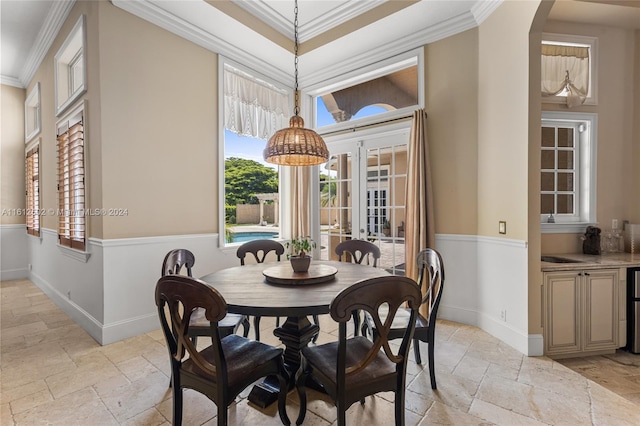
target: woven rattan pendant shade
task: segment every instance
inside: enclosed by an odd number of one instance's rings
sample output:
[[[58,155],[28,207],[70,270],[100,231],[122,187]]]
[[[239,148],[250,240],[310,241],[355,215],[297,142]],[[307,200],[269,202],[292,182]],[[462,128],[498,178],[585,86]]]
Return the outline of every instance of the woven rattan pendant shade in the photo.
[[[315,165],[323,163],[327,161],[329,157],[327,146],[321,137],[315,131],[304,128],[304,121],[301,116],[296,115],[290,118],[289,127],[284,129],[278,130],[269,140],[264,152],[264,157],[265,161],[276,164],[297,166],[304,165]]]
[[[294,90],[295,96],[294,115],[290,119],[288,128],[279,130],[270,138],[266,147],[263,152],[264,160],[272,164],[295,166],[311,166],[320,164],[328,161],[329,153],[323,138],[313,130],[304,128],[304,120],[299,115],[298,65],[298,4],[296,0],[294,11],[294,49],[295,85]]]

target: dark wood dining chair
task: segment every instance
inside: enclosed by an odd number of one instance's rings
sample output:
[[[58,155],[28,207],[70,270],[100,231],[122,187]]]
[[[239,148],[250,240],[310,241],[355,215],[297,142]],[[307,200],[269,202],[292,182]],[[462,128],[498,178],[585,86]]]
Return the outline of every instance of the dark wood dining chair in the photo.
[[[435,249],[424,249],[417,255],[417,263],[419,274],[418,282],[421,289],[425,292],[421,304],[425,306],[428,313],[427,318],[420,313],[417,316],[415,332],[413,338],[414,355],[417,363],[421,365],[421,357],[419,344],[420,340],[428,344],[428,363],[432,390],[437,388],[436,384],[434,351],[435,343],[435,333],[437,313],[444,284],[444,267],[441,255]],[[396,314],[391,328],[388,333],[389,339],[397,339],[403,337],[403,331],[410,319],[410,311],[403,309]],[[371,333],[374,337],[377,332],[376,326],[370,315],[366,314],[362,329],[363,336]],[[385,314],[380,314],[384,318]]]
[[[167,275],[160,278],[156,285],[155,300],[162,328],[170,355],[173,395],[173,425],[181,425],[183,408],[183,388],[192,389],[205,395],[217,405],[218,426],[227,425],[227,408],[244,389],[261,378],[269,375],[276,376],[281,390],[278,396],[278,410],[282,424],[289,425],[290,421],[286,413],[286,401],[287,385],[289,376],[284,367],[283,350],[234,334],[222,337],[218,324],[227,314],[227,305],[221,294],[202,281],[191,277],[178,275]],[[202,309],[209,324],[209,329],[212,345],[199,352],[189,335],[192,314]]]
[[[395,393],[395,425],[404,425],[406,374],[409,350],[421,297],[420,290],[416,282],[406,277],[392,276],[386,276],[362,280],[343,290],[334,298],[330,306],[330,315],[339,325],[338,341],[316,346],[304,347],[301,352],[301,366],[297,374],[296,385],[300,400],[300,410],[297,422],[300,426],[306,415],[306,399],[305,384],[308,378],[312,377],[323,386],[328,395],[334,400],[337,410],[337,422],[339,426],[345,425],[346,418],[345,412],[354,402],[359,401],[364,405],[364,397],[378,393],[391,391]],[[360,309],[370,314],[378,330],[376,338],[372,341],[363,336],[347,337],[347,324],[354,309]],[[404,331],[402,343],[396,351],[390,346],[387,334],[391,326],[393,315],[407,303],[411,314],[408,326]],[[378,314],[380,305],[388,305],[389,316],[383,321]]]
[[[283,245],[275,240],[265,239],[259,239],[246,242],[239,247],[236,252],[237,257],[240,259],[241,265],[245,266],[245,259],[248,253],[252,255],[257,263],[264,263],[268,254],[272,252],[276,255],[277,261],[280,261],[285,249]],[[254,316],[253,323],[256,340],[260,340],[260,330],[259,326],[261,318],[260,316]],[[280,322],[280,318],[276,317],[276,326],[279,326]]]
[[[184,268],[188,277],[192,277],[192,268],[195,262],[195,257],[192,252],[186,249],[174,249],[167,253],[162,264],[162,272],[161,276],[170,275],[180,275]],[[236,332],[241,324],[243,327],[243,336],[247,338],[250,325],[247,317],[239,314],[228,313],[222,320],[218,322],[220,333],[223,337]],[[205,318],[203,310],[197,310],[191,317],[191,321],[189,329],[189,334],[195,346],[197,346],[197,340],[198,336],[209,336],[209,321]]]
[[[339,261],[348,260],[349,257],[353,263],[362,264],[365,259],[368,266],[370,263],[370,258],[373,258],[373,267],[377,267],[378,259],[382,256],[379,247],[369,241],[353,239],[340,242],[334,249]],[[359,335],[361,320],[359,311],[356,310],[351,314],[354,322],[354,335]]]

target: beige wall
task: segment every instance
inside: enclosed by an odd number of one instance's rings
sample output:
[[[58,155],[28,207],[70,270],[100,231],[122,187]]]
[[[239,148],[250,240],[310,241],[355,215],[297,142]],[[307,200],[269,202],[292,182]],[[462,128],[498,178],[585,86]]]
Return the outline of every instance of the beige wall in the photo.
[[[635,45],[634,54],[634,60],[633,79],[634,85],[633,96],[634,102],[633,125],[633,146],[632,150],[633,172],[631,184],[627,187],[636,188],[640,188],[640,161],[640,30],[636,30],[634,34],[634,41]],[[629,219],[631,223],[640,223],[640,196],[632,197],[630,215]]]
[[[598,37],[598,104],[592,106],[586,105],[570,109],[571,112],[598,113],[597,155],[597,225],[603,229],[610,229],[612,219],[618,219],[621,227],[622,220],[640,221],[637,191],[639,181],[633,154],[638,144],[638,136],[634,136],[634,123],[637,123],[639,111],[634,104],[634,94],[640,82],[637,70],[634,75],[634,64],[638,49],[635,31],[618,28],[553,21],[547,21],[544,32],[592,36]],[[569,253],[582,251],[581,234],[542,234],[542,253]],[[567,107],[558,104],[542,103],[542,109],[549,111],[567,111]]]
[[[504,3],[479,26],[478,149],[478,235],[510,238],[528,241],[528,132],[529,98],[529,30],[539,2],[510,2]],[[507,221],[507,235],[497,233],[500,220]]]
[[[81,14],[86,14],[87,46],[87,91],[82,97],[87,107],[85,130],[86,150],[86,195],[88,208],[127,209],[127,216],[91,216],[88,222],[88,237],[115,238],[216,232],[218,219],[217,91],[217,55],[134,16],[106,2],[77,2],[26,90],[40,82],[42,105],[41,188],[41,208],[57,208],[55,128],[60,117],[55,117],[53,57]],[[56,216],[44,216],[42,222],[42,228],[57,229]],[[19,178],[24,194],[24,172],[11,174]]]
[[[103,238],[135,237],[216,232],[218,227],[217,55],[117,8],[106,2],[100,2],[100,77],[102,116],[102,192],[104,208],[126,208],[129,214],[124,217],[104,217]]]
[[[6,85],[0,85],[0,111],[1,115],[0,136],[1,180],[0,209],[25,209],[25,172],[24,166],[25,158],[24,105],[26,94],[24,89]],[[25,216],[5,212],[0,217],[0,224],[25,224]]]
[[[427,131],[431,154],[436,230],[438,234],[462,234],[475,235],[477,231],[478,203],[477,185],[478,77],[478,29],[472,29],[425,46],[425,93],[427,117]]]

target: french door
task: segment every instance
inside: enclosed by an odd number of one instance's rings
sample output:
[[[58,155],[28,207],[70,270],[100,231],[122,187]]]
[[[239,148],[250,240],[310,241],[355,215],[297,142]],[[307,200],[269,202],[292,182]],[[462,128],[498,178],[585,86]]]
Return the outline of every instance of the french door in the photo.
[[[407,145],[409,137],[409,123],[402,123],[386,128],[378,128],[351,134],[325,137],[330,151],[330,160],[319,168],[319,227],[321,259],[337,260],[335,246],[342,241],[350,239],[361,239],[370,241],[380,247],[381,255],[378,266],[398,275],[404,275],[404,233]]]

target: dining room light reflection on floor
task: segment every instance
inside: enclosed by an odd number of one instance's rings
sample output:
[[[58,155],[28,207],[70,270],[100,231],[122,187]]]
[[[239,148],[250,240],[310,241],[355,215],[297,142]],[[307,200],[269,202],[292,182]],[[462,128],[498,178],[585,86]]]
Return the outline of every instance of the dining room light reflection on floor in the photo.
[[[160,328],[156,331],[104,346],[98,344],[27,279],[1,282],[1,365],[2,384],[0,425],[47,425],[171,425],[171,397],[168,355]],[[623,397],[546,357],[527,357],[478,328],[440,320],[436,332],[436,364],[438,391],[431,390],[427,368],[411,362],[408,370],[406,404],[406,425],[451,424],[541,425],[546,424],[585,425],[640,425],[640,394],[628,393]],[[393,425],[393,394],[381,394],[367,400],[365,405],[355,404],[347,411],[347,424]],[[275,403],[263,411],[248,404],[248,388],[229,409],[230,425],[280,425]],[[185,391],[184,425],[216,425],[216,406],[205,397],[195,392]],[[309,390],[306,425],[332,425],[336,418],[335,406],[319,393]],[[338,327],[327,315],[320,316],[321,330],[318,344],[335,340]],[[275,346],[281,343],[272,333],[275,318],[263,318],[261,325],[262,341]],[[287,407],[290,418],[295,419],[299,410],[296,392],[290,392]],[[632,381],[640,382],[640,377],[630,376]],[[199,345],[207,344],[204,338],[199,340]]]

